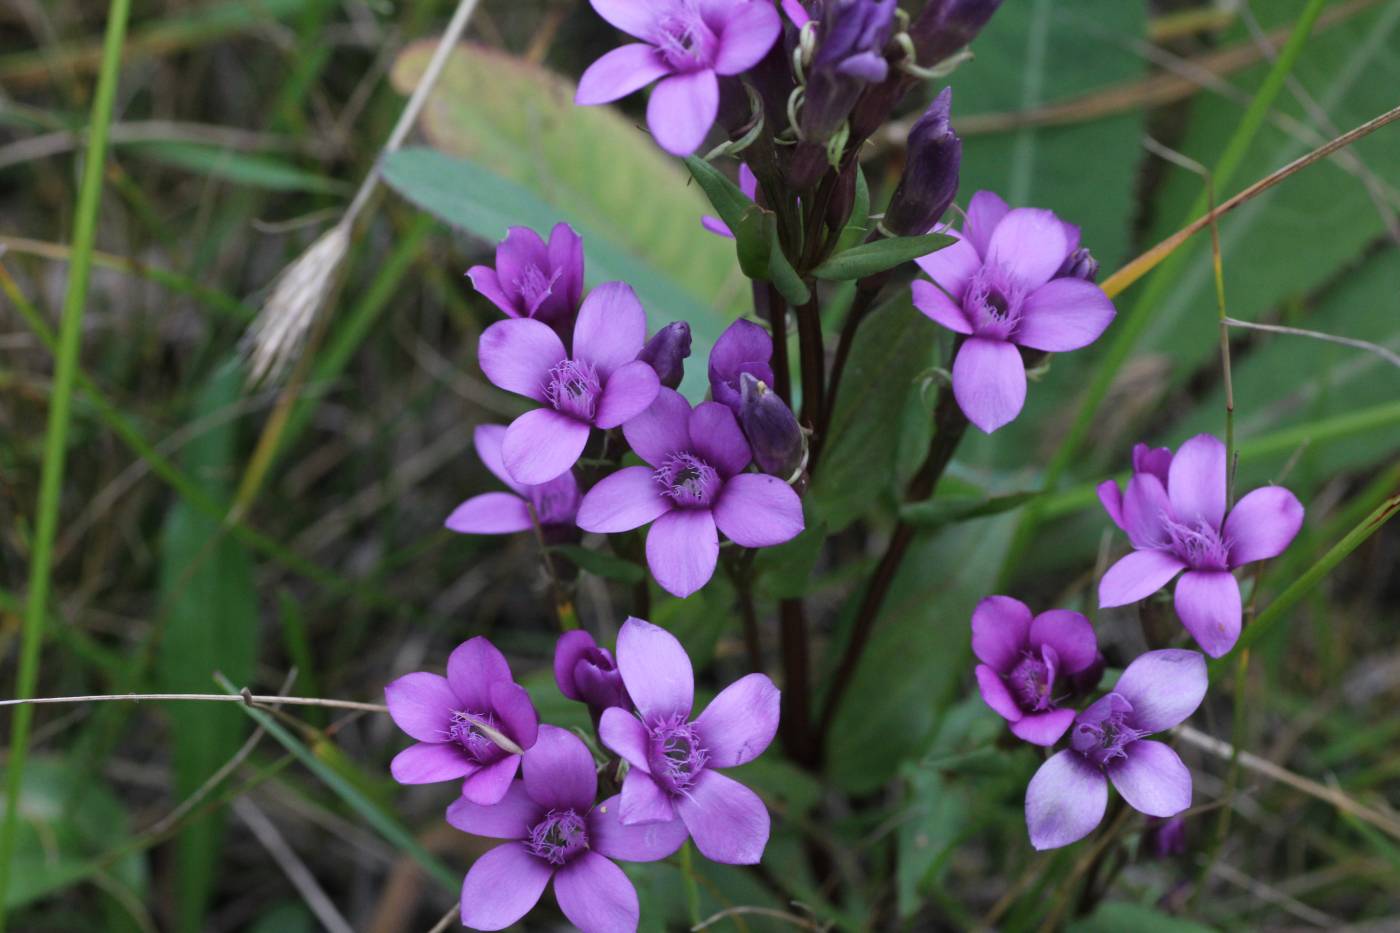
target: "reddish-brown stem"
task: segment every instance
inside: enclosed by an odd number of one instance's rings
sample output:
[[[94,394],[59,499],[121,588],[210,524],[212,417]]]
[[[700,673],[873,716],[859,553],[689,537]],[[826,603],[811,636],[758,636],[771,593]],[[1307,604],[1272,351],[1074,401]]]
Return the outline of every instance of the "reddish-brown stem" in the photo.
[[[808,767],[816,767],[818,760],[811,730],[810,695],[810,658],[807,623],[803,604],[800,599],[785,599],[780,601],[780,637],[784,681],[782,690],[780,727],[785,748],[792,759]]]

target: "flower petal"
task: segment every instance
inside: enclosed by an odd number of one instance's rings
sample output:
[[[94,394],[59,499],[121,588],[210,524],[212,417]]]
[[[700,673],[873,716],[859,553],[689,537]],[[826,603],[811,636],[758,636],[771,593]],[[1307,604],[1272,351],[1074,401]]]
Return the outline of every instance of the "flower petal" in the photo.
[[[691,406],[676,390],[662,387],[651,405],[645,411],[626,422],[622,428],[625,439],[636,454],[653,467],[658,467],[674,453],[687,450],[690,444],[689,425]]]
[[[802,532],[804,524],[801,500],[789,485],[776,477],[764,474],[742,473],[726,481],[713,511],[714,521],[726,536],[739,545],[752,548],[773,546],[790,540]]]
[[[653,0],[590,0],[595,12],[614,27],[637,38],[647,39],[652,33],[660,10]]]
[[[719,98],[718,80],[713,70],[701,70],[684,74],[672,75],[660,81],[654,89],[648,102],[647,115],[648,126],[660,147],[675,156],[689,156],[703,143],[716,118]]]
[[[589,425],[548,408],[539,408],[520,415],[508,428],[502,447],[503,458],[507,469],[518,482],[528,485],[541,485],[557,478],[574,466],[587,443],[591,429]]]
[[[564,347],[558,336],[548,325],[532,319],[520,318],[495,322],[482,332],[478,345],[478,360],[484,374],[497,387],[540,402],[546,402],[545,390],[551,369],[565,359]]]
[[[1025,715],[1006,685],[1001,675],[991,667],[985,664],[980,664],[973,668],[979,691],[985,703],[995,712],[1009,722],[1015,722]]]
[[[750,3],[739,5],[728,17],[719,38],[719,44],[714,64],[715,71],[721,75],[737,75],[755,66],[771,49],[781,32],[782,26],[780,16],[770,3]]]
[[[915,262],[932,280],[941,289],[955,299],[962,299],[968,284],[983,263],[976,249],[968,239],[954,231],[949,231],[948,235],[955,237],[957,241],[924,256],[916,258]]]
[[[623,468],[599,481],[583,498],[577,516],[577,526],[585,531],[597,533],[614,533],[632,530],[648,523],[672,509],[673,503],[658,490],[650,468],[641,466]]]
[[[913,303],[918,310],[934,322],[956,333],[967,335],[973,333],[973,329],[960,306],[933,283],[919,279],[912,284]]]
[[[513,479],[505,467],[501,451],[507,429],[506,425],[482,424],[475,428],[473,434],[474,447],[481,462],[488,470],[514,492],[522,496],[526,495],[527,488]]]
[[[489,851],[473,863],[464,880],[461,896],[461,920],[464,925],[473,929],[487,931],[502,930],[517,922],[536,905],[554,872],[550,863],[531,855],[520,842],[507,842]]]
[[[509,789],[521,762],[521,755],[509,755],[483,768],[466,778],[461,788],[462,796],[471,802],[484,806],[494,806],[504,798]]]
[[[1066,749],[1052,756],[1042,764],[1028,785],[1025,804],[1026,817],[1030,840],[1035,849],[1040,850],[1062,847],[1085,837],[1100,823],[1106,809],[1108,783],[1103,774],[1076,752]]]
[[[1133,552],[1125,556],[1108,569],[1099,584],[1099,607],[1106,608],[1121,606],[1136,602],[1158,591],[1187,566],[1183,562],[1165,551],[1149,549]]]
[[[615,795],[602,802],[588,816],[589,846],[603,856],[631,862],[649,862],[665,858],[676,852],[688,837],[688,831],[679,817],[666,821],[632,824],[624,824],[621,820],[621,795]]]
[[[575,97],[575,104],[584,106],[608,103],[626,96],[667,74],[672,70],[655,48],[644,43],[632,43],[613,49],[592,63],[580,77]]]
[[[501,311],[511,317],[518,317],[519,313],[514,303],[501,286],[496,270],[489,266],[480,265],[469,268],[467,275],[476,291],[488,299]]]
[[[589,633],[581,629],[574,629],[564,632],[556,643],[553,666],[557,686],[561,693],[571,700],[582,702],[584,698],[576,691],[574,672],[576,663],[589,651],[597,648],[596,642]]]
[[[1135,472],[1149,473],[1157,477],[1165,490],[1168,482],[1170,467],[1173,457],[1169,448],[1152,448],[1145,444],[1139,443],[1134,445],[1132,456],[1133,468]]]
[[[599,399],[594,421],[599,428],[610,429],[621,425],[645,411],[653,403],[661,385],[655,370],[648,362],[634,360],[619,367],[609,376]]]
[[[528,530],[533,524],[528,504],[516,494],[504,492],[489,492],[471,498],[458,505],[445,521],[445,527],[455,532],[467,534],[508,534]]]
[[[1021,652],[1025,649],[1032,618],[1031,612],[1025,604],[1011,597],[996,595],[983,598],[975,608],[971,617],[972,649],[976,657],[998,673],[1008,673],[1019,660]]]
[[[433,783],[461,778],[475,771],[478,767],[461,748],[454,744],[419,742],[399,752],[390,763],[390,772],[396,782],[408,785]]]
[[[1097,486],[1096,491],[1101,502],[1109,516],[1116,526],[1123,530],[1124,524],[1122,512],[1122,505],[1123,495],[1116,480],[1107,480]]]
[[[614,933],[618,931],[636,931],[640,916],[639,901],[633,884],[619,867],[603,855],[588,850],[557,870],[554,880],[554,892],[560,908],[567,919],[583,933]]]
[[[660,787],[649,774],[634,769],[629,771],[624,779],[621,795],[619,816],[622,822],[627,825],[661,822],[668,822],[678,818],[670,795]]]
[[[775,381],[770,361],[773,353],[773,341],[768,331],[754,322],[741,318],[732,322],[716,340],[708,361],[708,374],[713,400],[736,410],[740,400],[740,376],[746,372],[771,387]]]
[[[489,697],[490,706],[500,724],[501,731],[522,749],[529,749],[536,743],[540,727],[538,714],[528,693],[522,686],[511,681],[498,681],[490,685]]]
[[[712,578],[717,561],[719,548],[715,521],[710,510],[677,510],[666,512],[654,521],[647,535],[646,550],[648,565],[658,584],[668,592],[680,598],[687,597],[701,588]]]
[[[546,724],[540,726],[538,741],[525,753],[522,767],[524,783],[530,798],[546,809],[572,809],[582,814],[594,804],[597,788],[597,775],[593,758],[583,741],[567,730]]]
[[[1192,782],[1190,771],[1174,750],[1159,741],[1141,740],[1132,743],[1124,749],[1125,757],[1115,760],[1106,766],[1107,776],[1128,804],[1140,812],[1150,816],[1170,817],[1190,807],[1192,796]]]
[[[426,672],[415,672],[399,677],[384,687],[385,701],[392,719],[398,727],[414,739],[423,742],[443,742],[447,737],[452,714],[458,705],[458,697],[446,677]]]
[[[701,854],[713,861],[725,864],[757,864],[761,859],[770,831],[770,817],[761,799],[749,787],[709,769],[702,771],[686,796],[677,797],[676,808]]]
[[[603,382],[619,367],[635,360],[645,343],[647,326],[645,312],[633,289],[624,282],[606,282],[592,289],[580,307],[574,329],[572,349],[574,359],[591,363]]]
[[[1048,748],[1056,744],[1074,722],[1075,714],[1074,709],[1055,709],[1044,712],[1028,714],[1010,724],[1011,732],[1017,737],[1031,744]]]
[[[1283,552],[1295,537],[1303,521],[1304,509],[1294,494],[1282,487],[1269,486],[1252,491],[1237,502],[1225,520],[1223,536],[1229,545],[1230,566],[1234,567],[1260,560],[1272,558]]]
[[[967,340],[959,350],[953,366],[953,389],[960,407],[969,420],[986,433],[991,433],[1015,419],[1022,409],[1026,395],[1026,375],[1021,357],[1015,346],[1007,342],[973,337]]]
[[[663,629],[644,620],[629,617],[620,631],[617,644],[617,663],[624,683],[637,709],[646,721],[672,717],[688,718],[693,703],[694,677],[691,662],[685,650],[675,636]]]
[[[1213,528],[1220,528],[1226,505],[1226,476],[1227,470],[1225,445],[1213,435],[1202,434],[1189,439],[1178,450],[1171,461],[1167,490],[1175,517],[1180,521],[1189,523],[1202,522]]]
[[[1024,290],[1032,291],[1046,284],[1059,269],[1069,252],[1069,245],[1063,225],[1049,209],[1018,208],[1008,211],[992,232],[985,257],[986,263],[1000,269]]]
[[[1139,656],[1127,666],[1114,688],[1114,692],[1128,701],[1132,707],[1130,723],[1136,728],[1150,734],[1173,728],[1194,713],[1203,700],[1208,686],[1207,668],[1202,655],[1195,651],[1179,649],[1161,649],[1147,652]]]
[[[578,307],[583,285],[585,261],[582,238],[568,223],[560,221],[552,228],[547,250],[551,269],[560,275],[556,291],[562,294],[564,303],[571,314]]]
[[[1094,662],[1098,652],[1097,640],[1092,625],[1082,613],[1067,610],[1055,609],[1038,614],[1030,624],[1028,642],[1031,648],[1038,652],[1042,646],[1047,645],[1054,649],[1058,656],[1062,673],[1071,674],[1084,670]]]
[[[1009,205],[999,196],[991,191],[982,190],[975,193],[970,200],[966,213],[966,219],[963,226],[963,233],[981,258],[988,255],[992,233],[1010,211]]]
[[[503,654],[485,636],[476,636],[464,642],[452,651],[447,662],[447,680],[461,705],[453,708],[481,712],[488,709],[490,702],[490,688],[495,682],[512,680],[511,670]]]
[[[722,477],[730,477],[747,467],[752,457],[751,449],[731,408],[717,402],[701,402],[690,415],[688,426],[690,449],[717,469]]]
[[[511,785],[503,799],[493,806],[482,806],[460,797],[449,805],[446,812],[446,819],[449,824],[463,832],[480,837],[503,839],[522,839],[528,836],[530,828],[542,819],[546,810],[530,798],[523,783],[518,782]]]
[[[1123,498],[1122,514],[1124,530],[1136,548],[1155,548],[1164,546],[1169,537],[1164,522],[1172,513],[1166,490],[1153,474],[1135,473],[1131,478]]]
[[[735,238],[733,233],[729,226],[718,218],[710,215],[703,215],[701,218],[701,224],[704,229],[716,235],[731,239]]]
[[[1050,281],[1030,294],[1023,304],[1023,315],[1015,332],[1014,341],[1022,346],[1053,352],[1065,352],[1085,347],[1097,340],[1117,314],[1114,305],[1097,285],[1077,278],[1061,278]]]
[[[632,713],[619,707],[609,707],[603,711],[599,725],[599,738],[605,746],[622,757],[636,770],[649,774],[648,752],[650,736],[646,726]]]
[[[742,765],[756,758],[769,746],[779,726],[780,693],[769,677],[760,673],[752,673],[739,679],[721,691],[693,723],[709,756],[708,767],[727,768]]]
[[[1233,648],[1240,634],[1242,623],[1242,604],[1238,583],[1229,571],[1187,571],[1178,582],[1175,591],[1174,605],[1179,618],[1201,648],[1213,658],[1222,657]]]

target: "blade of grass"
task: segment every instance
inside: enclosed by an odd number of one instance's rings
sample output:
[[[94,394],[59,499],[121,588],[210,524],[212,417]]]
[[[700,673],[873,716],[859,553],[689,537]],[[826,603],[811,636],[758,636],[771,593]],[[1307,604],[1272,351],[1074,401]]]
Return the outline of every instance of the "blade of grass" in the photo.
[[[91,124],[77,205],[73,249],[61,322],[54,381],[46,434],[17,680],[16,697],[32,697],[37,683],[44,624],[48,611],[53,547],[57,530],[73,392],[78,371],[79,354],[104,173],[107,136],[111,121],[131,0],[112,0],[109,9],[101,66],[91,113]],[[0,836],[0,895],[7,890],[19,819],[18,803],[33,714],[31,707],[23,706],[14,714],[8,759],[5,814]],[[6,925],[4,898],[0,897],[0,933]]]

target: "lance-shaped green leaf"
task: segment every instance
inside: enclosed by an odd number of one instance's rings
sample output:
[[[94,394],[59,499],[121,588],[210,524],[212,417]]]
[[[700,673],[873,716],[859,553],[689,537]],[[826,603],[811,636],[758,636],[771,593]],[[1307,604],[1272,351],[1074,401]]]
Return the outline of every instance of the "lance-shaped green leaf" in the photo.
[[[709,163],[692,155],[684,160],[689,171],[720,217],[734,235],[739,263],[745,276],[757,280],[768,280],[770,243],[766,220],[767,213],[757,206],[735,183]]]
[[[921,236],[888,238],[850,248],[833,256],[814,269],[812,273],[817,278],[829,280],[855,280],[891,269],[903,263],[927,255],[955,242],[953,237],[943,234],[926,234]]]
[[[551,550],[577,565],[581,569],[599,577],[627,584],[639,583],[644,577],[645,571],[638,564],[615,555],[577,545],[555,545]]]
[[[810,299],[810,290],[791,264],[783,250],[778,237],[776,219],[770,215],[768,226],[770,248],[768,259],[768,268],[769,278],[782,296],[790,305],[797,306],[806,304]]]
[[[1018,508],[1037,496],[1038,492],[1020,492],[990,497],[949,497],[901,505],[900,516],[906,522],[919,528],[936,528],[969,520],[998,514]]]
[[[855,247],[865,239],[871,227],[870,218],[870,192],[863,169],[858,166],[856,173],[856,187],[852,212],[838,240],[834,253],[838,255]]]

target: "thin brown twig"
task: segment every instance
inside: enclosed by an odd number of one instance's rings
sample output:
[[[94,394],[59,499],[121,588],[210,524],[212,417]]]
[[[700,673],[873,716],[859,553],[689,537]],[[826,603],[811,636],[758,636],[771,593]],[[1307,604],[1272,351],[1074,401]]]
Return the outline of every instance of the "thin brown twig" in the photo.
[[[387,705],[327,698],[289,697],[277,695],[229,694],[201,694],[129,693],[124,694],[29,698],[0,700],[0,706],[64,704],[123,701],[132,702],[155,701],[236,702],[246,702],[262,706],[295,705],[347,709],[368,712],[388,713]]]
[[[1227,317],[1223,320],[1227,325],[1246,329],[1304,337],[1346,346],[1367,351],[1380,357],[1393,366],[1400,367],[1400,355],[1384,346],[1373,342],[1294,327],[1250,322]]]

